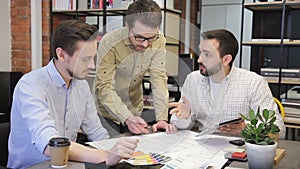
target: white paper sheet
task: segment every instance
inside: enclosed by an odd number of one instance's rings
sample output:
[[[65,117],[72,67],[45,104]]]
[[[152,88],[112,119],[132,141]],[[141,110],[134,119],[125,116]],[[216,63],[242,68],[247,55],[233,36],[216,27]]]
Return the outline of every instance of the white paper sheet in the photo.
[[[182,130],[174,134],[167,134],[164,132],[138,136],[132,136],[140,139],[138,146],[136,151],[141,151],[145,153],[156,152],[154,153],[164,154],[173,158],[174,159],[166,164],[171,166],[171,165],[175,168],[199,168],[202,166],[208,165],[212,166],[216,169],[220,168],[226,163],[227,159],[224,158],[225,150],[229,147],[236,147],[230,144],[229,145],[229,140],[238,139],[237,137],[228,137],[210,134],[198,136],[197,133],[190,131],[186,130]],[[109,139],[107,140],[98,141],[87,143],[99,149],[109,150],[116,143],[117,139]]]

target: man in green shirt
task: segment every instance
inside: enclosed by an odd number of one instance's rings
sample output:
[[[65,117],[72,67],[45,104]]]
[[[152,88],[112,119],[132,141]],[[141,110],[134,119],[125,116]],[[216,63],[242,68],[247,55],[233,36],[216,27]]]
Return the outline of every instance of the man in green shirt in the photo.
[[[100,111],[109,124],[113,126],[122,133],[128,131],[137,134],[148,133],[147,126],[149,125],[140,117],[143,109],[143,93],[142,82],[145,74],[149,73],[153,99],[153,105],[155,109],[156,122],[152,127],[154,133],[158,129],[165,129],[167,133],[172,133],[176,132],[175,126],[167,123],[168,113],[168,98],[167,77],[165,67],[165,55],[166,51],[165,46],[166,40],[163,35],[159,33],[158,29],[162,21],[162,16],[160,7],[152,0],[137,0],[129,6],[126,16],[126,27],[107,33],[101,40],[99,48],[95,85],[96,102]]]

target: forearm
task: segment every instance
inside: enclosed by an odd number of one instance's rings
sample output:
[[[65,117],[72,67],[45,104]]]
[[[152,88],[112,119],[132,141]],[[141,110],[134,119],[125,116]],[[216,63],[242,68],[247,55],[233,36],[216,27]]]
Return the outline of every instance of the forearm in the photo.
[[[69,150],[69,159],[71,160],[83,162],[98,163],[99,163],[103,162],[107,160],[107,152],[103,150],[96,149],[84,146],[74,142],[72,142],[72,143]]]
[[[103,162],[107,160],[107,155],[108,155],[106,151],[92,148],[84,146],[75,142],[71,142],[71,144],[69,150],[69,160],[82,162],[99,163]],[[49,156],[50,156],[50,148],[51,147],[47,146],[44,152],[44,155]]]

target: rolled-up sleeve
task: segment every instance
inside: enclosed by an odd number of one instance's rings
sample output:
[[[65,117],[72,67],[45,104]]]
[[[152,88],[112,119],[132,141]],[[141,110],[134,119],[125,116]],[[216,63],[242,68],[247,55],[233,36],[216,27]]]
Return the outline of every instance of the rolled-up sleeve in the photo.
[[[155,49],[155,53],[153,56],[152,61],[150,67],[150,80],[153,97],[153,102],[155,110],[156,119],[159,120],[167,120],[168,118],[168,102],[169,98],[167,82],[166,65],[166,50],[165,45],[166,41],[165,38],[160,38],[159,44],[158,42],[154,47],[153,52]]]
[[[21,87],[16,88],[14,99],[16,103],[18,111],[24,121],[22,123],[27,126],[23,126],[28,129],[32,144],[43,154],[44,150],[48,144],[51,137],[58,136],[59,134],[56,128],[54,119],[50,115],[50,110],[46,101],[46,97],[44,94],[45,91],[34,89],[30,83],[26,81],[21,81],[19,85],[17,85]]]

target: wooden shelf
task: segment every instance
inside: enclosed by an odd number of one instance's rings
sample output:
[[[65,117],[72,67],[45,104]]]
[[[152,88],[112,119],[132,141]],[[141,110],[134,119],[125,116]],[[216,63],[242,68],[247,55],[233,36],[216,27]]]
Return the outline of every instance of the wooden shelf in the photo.
[[[77,11],[75,10],[53,10],[52,12],[53,14],[68,15],[75,16],[76,14],[81,17],[82,16],[103,16],[104,12],[104,10],[102,9],[78,9]],[[126,14],[127,9],[123,8],[110,8],[106,9],[106,15],[109,16],[125,16]],[[166,12],[174,13],[177,14],[181,14],[181,11],[174,9],[172,9],[166,8]],[[164,11],[164,8],[160,9],[163,11]]]
[[[267,38],[264,42],[264,40],[260,41],[256,41],[242,42],[243,45],[252,46],[280,46],[281,44],[280,40],[276,41],[268,41]],[[286,46],[300,46],[300,40],[293,40],[289,41],[283,41],[283,45]]]
[[[300,1],[288,1],[287,3],[286,1],[286,6],[287,6],[292,9],[300,9]]]
[[[245,8],[254,11],[258,11],[262,10],[266,11],[275,10],[282,10],[283,8],[283,1],[277,1],[273,2],[261,2],[249,3],[245,3],[244,6]],[[300,1],[287,1],[286,4],[286,8],[289,9],[289,8],[294,9],[300,9]]]
[[[296,85],[300,85],[300,78],[299,81],[294,81],[281,79],[281,84],[287,84]],[[278,84],[279,83],[278,80],[274,79],[265,79],[269,82],[267,83]]]
[[[283,6],[283,2],[281,1],[278,1],[274,2],[261,2],[249,3],[245,3],[244,6],[245,8],[253,11],[264,10],[281,10]]]

